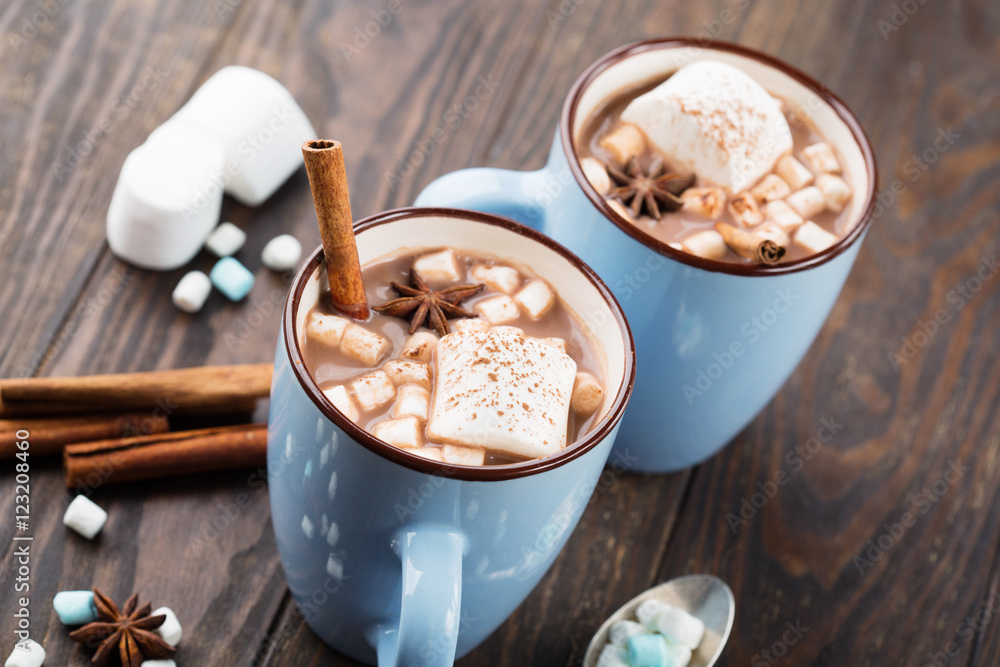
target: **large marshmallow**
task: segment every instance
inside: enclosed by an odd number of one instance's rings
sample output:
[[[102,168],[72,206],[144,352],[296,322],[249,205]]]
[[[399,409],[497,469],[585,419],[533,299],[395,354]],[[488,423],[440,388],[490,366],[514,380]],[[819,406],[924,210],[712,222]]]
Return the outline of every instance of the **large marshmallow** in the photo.
[[[622,119],[639,127],[675,170],[693,172],[701,179],[735,193],[752,185],[772,170],[778,158],[792,149],[792,135],[786,119],[767,91],[750,76],[733,66],[716,61],[702,60],[684,66],[659,86],[633,100],[622,113]]]
[[[532,458],[553,455],[566,445],[569,409],[577,364],[566,354],[514,331],[493,329],[485,332],[470,331],[452,333],[440,340],[437,348],[434,398],[427,432],[429,437],[447,443],[480,447]]]

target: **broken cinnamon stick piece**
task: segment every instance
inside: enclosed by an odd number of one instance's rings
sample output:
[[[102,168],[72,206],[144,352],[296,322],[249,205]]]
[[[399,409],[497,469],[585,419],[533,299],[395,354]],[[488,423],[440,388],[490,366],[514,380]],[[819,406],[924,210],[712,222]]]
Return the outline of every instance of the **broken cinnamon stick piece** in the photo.
[[[777,264],[787,252],[788,242],[787,233],[784,239],[784,243],[771,232],[758,235],[757,230],[750,231],[719,222],[714,227],[722,236],[727,244],[736,254],[762,264],[769,265]]]
[[[366,320],[369,316],[369,311],[353,229],[348,186],[342,146],[338,141],[317,139],[303,143],[302,152],[313,197],[323,245],[326,270],[334,306],[340,311],[356,320]]]
[[[30,444],[30,453],[33,457],[61,454],[66,444],[142,435],[160,434],[169,430],[169,422],[165,416],[148,414],[125,414],[121,415],[102,415],[31,419],[0,420],[0,459],[9,459],[22,450],[16,446],[17,442],[27,440]],[[17,437],[18,433],[29,434],[25,437]]]

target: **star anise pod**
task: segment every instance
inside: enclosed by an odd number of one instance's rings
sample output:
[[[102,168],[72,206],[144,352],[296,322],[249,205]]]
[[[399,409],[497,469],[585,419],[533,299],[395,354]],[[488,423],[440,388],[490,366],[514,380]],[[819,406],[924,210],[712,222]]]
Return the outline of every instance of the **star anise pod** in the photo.
[[[666,173],[662,160],[658,158],[651,164],[648,172],[644,172],[634,155],[626,166],[624,172],[610,165],[607,168],[610,175],[618,185],[608,193],[608,197],[617,197],[630,207],[633,217],[638,217],[643,207],[655,220],[661,220],[663,211],[678,211],[684,204],[678,195],[695,183],[695,174]]]
[[[139,667],[144,660],[170,659],[177,650],[159,636],[151,631],[161,626],[166,620],[166,615],[151,616],[151,607],[149,603],[137,609],[138,594],[133,594],[120,610],[111,600],[95,588],[95,602],[99,620],[84,626],[69,634],[70,639],[90,647],[100,643],[92,659],[93,664],[108,665],[117,648],[122,667]]]
[[[439,291],[432,291],[414,269],[410,270],[410,286],[405,286],[393,281],[389,284],[401,297],[372,308],[378,313],[403,318],[410,317],[409,334],[413,333],[422,325],[429,320],[428,328],[434,328],[441,337],[449,332],[447,317],[476,317],[475,313],[468,312],[460,307],[460,302],[475,295],[484,288],[483,284],[471,284],[451,286]]]

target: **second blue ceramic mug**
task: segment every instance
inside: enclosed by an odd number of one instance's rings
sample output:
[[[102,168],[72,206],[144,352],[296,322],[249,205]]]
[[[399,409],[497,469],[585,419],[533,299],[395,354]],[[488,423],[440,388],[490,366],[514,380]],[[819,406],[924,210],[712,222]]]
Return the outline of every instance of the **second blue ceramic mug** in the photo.
[[[635,454],[634,471],[669,472],[689,467],[714,454],[741,431],[778,391],[809,348],[836,300],[870,224],[876,193],[876,170],[873,152],[858,121],[838,98],[803,72],[761,53],[732,44],[682,38],[668,38],[627,45],[602,57],[577,80],[567,97],[546,167],[536,172],[520,172],[481,168],[453,172],[431,183],[416,200],[418,205],[456,206],[504,214],[537,228],[573,251],[597,271],[623,305],[636,340],[638,363],[636,387],[616,445]],[[586,179],[578,163],[575,144],[590,114],[619,91],[660,78],[699,58],[719,60],[744,70],[773,94],[784,98],[800,118],[813,124],[827,140],[837,146],[846,163],[846,178],[854,194],[849,206],[853,227],[830,249],[808,258],[773,266],[750,266],[703,259],[672,248],[618,217]]]

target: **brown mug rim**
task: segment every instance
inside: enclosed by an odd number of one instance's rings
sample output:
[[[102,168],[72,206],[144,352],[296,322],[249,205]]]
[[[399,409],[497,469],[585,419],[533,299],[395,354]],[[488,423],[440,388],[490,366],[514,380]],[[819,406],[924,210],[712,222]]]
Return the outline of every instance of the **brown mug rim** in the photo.
[[[872,221],[876,198],[878,177],[874,152],[861,124],[842,100],[818,81],[795,67],[768,54],[730,42],[688,37],[665,37],[634,42],[618,48],[604,55],[588,67],[575,82],[566,98],[560,117],[561,143],[571,171],[579,186],[597,210],[626,234],[660,254],[685,264],[708,271],[747,276],[772,276],[807,270],[828,262],[845,251],[863,236]],[[789,76],[811,90],[834,110],[851,132],[861,151],[869,177],[866,203],[853,227],[828,249],[801,259],[771,266],[728,262],[708,259],[675,249],[619,216],[597,192],[583,174],[571,132],[576,115],[576,109],[584,92],[597,76],[611,66],[637,54],[653,50],[685,47],[728,52],[756,60]]]
[[[421,457],[381,441],[346,417],[326,398],[306,368],[300,349],[295,314],[298,310],[305,285],[323,258],[323,248],[319,247],[296,273],[284,308],[283,325],[285,348],[292,370],[302,388],[321,412],[356,442],[379,456],[418,472],[467,481],[502,481],[537,474],[563,465],[587,453],[608,437],[620,420],[630,397],[635,379],[635,346],[631,331],[620,305],[604,282],[577,256],[548,237],[514,221],[494,214],[440,207],[406,207],[382,212],[357,221],[354,226],[355,233],[407,218],[435,216],[457,218],[508,229],[539,243],[560,254],[580,271],[606,300],[627,343],[625,347],[623,380],[606,415],[584,436],[552,456],[518,463],[486,466],[467,466],[446,464]]]

